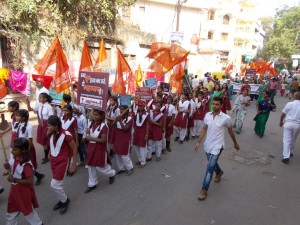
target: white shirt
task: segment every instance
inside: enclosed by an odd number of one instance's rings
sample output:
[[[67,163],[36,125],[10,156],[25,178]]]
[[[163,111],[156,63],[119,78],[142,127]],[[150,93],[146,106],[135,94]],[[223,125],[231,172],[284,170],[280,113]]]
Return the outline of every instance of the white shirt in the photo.
[[[41,93],[45,93],[49,94],[49,90],[43,86],[41,89],[38,89],[37,87],[36,92],[36,105],[40,104],[39,103],[39,96]]]
[[[225,79],[221,79],[220,83],[220,87],[221,86],[226,83],[227,83],[227,80]]]
[[[77,118],[78,133],[83,135],[83,138],[87,137],[86,136],[87,121],[86,117],[82,114],[80,116],[76,115],[75,116],[76,120]]]
[[[192,85],[193,89],[197,87],[199,83],[198,79],[196,78],[195,77],[192,81]]]
[[[27,139],[28,140],[29,138],[33,138],[33,129],[32,125],[27,123],[25,132],[23,134],[22,128],[24,127],[25,123],[20,123],[19,126],[18,137],[20,138],[22,137]]]
[[[165,106],[167,110],[167,116],[170,117],[176,114],[176,110],[174,106],[175,105],[170,104],[166,104]]]
[[[204,118],[204,124],[208,127],[207,130],[206,138],[204,144],[204,150],[208,153],[215,155],[217,155],[220,153],[220,149],[225,147],[225,142],[224,138],[225,128],[231,128],[232,124],[230,116],[221,112],[217,115],[214,117],[212,112],[206,113],[206,114]]]
[[[52,106],[47,102],[43,104],[41,102],[40,104],[35,106],[33,109],[38,112],[39,118],[40,119],[46,120],[50,117],[48,116],[54,115]]]
[[[190,100],[191,107],[189,115],[191,117],[194,113],[196,110],[196,105],[193,99]]]
[[[208,81],[207,77],[203,77],[202,82],[203,80],[203,87],[205,87],[205,86]]]
[[[294,101],[287,103],[283,110],[282,111],[285,115],[286,113],[285,122],[285,123],[289,122],[298,124],[299,126],[300,124],[300,100],[294,100]]]

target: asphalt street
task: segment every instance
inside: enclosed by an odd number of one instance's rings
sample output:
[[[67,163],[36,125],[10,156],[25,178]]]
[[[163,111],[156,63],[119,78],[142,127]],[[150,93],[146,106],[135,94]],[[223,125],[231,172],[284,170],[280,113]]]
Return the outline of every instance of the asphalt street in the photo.
[[[158,162],[154,161],[150,162],[143,169],[135,168],[134,175],[128,176],[124,174],[116,176],[115,183],[111,185],[108,184],[108,178],[98,174],[99,181],[98,188],[87,194],[83,193],[87,186],[88,176],[87,170],[83,167],[78,167],[76,174],[72,177],[66,177],[64,181],[65,190],[71,201],[66,215],[60,215],[58,211],[53,211],[52,207],[57,201],[50,188],[51,174],[49,163],[44,165],[39,164],[38,171],[44,173],[46,177],[42,184],[35,188],[40,207],[37,211],[45,225],[171,225],[295,225],[300,224],[300,178],[300,138],[297,139],[294,155],[288,166],[281,162],[282,154],[282,129],[278,125],[282,108],[289,100],[289,98],[276,96],[277,112],[271,112],[264,137],[260,139],[254,132],[255,101],[249,108],[241,135],[236,135],[241,148],[237,154],[233,148],[233,144],[226,133],[226,147],[219,160],[221,168],[225,171],[220,184],[212,181],[206,201],[199,201],[197,197],[200,190],[206,167],[206,160],[202,144],[198,154],[194,152],[195,139],[181,145],[172,142],[171,146],[173,151],[162,156],[162,160]],[[0,183],[5,188],[5,192],[0,195],[0,224],[5,224],[5,216],[10,183],[1,174]],[[42,147],[36,143],[36,146],[39,162],[43,156]],[[7,134],[4,139],[7,147],[11,136]],[[21,214],[18,224],[27,224]],[[136,157],[134,151],[131,158],[136,162]],[[36,126],[37,120],[30,122]],[[3,157],[1,153],[1,162],[3,165]],[[116,167],[115,158],[112,165]],[[35,114],[31,113],[32,119]]]

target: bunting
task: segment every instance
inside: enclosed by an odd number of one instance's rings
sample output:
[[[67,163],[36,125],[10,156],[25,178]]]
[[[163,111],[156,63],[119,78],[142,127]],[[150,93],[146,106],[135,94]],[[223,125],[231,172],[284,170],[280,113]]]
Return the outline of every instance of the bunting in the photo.
[[[70,77],[68,71],[69,67],[67,61],[67,59],[64,53],[57,35],[49,48],[43,57],[34,67],[37,72],[42,75],[46,75],[47,69],[53,64],[57,64],[54,66],[56,66],[54,78],[54,88],[57,93],[59,93],[64,90],[70,87],[71,86]]]
[[[102,37],[99,49],[99,53],[97,59],[95,63],[94,70],[95,71],[101,72],[102,71],[102,67],[100,66],[101,62],[102,62],[107,59],[107,55],[105,47],[103,38]]]
[[[85,40],[84,43],[82,53],[80,67],[80,71],[92,71],[92,67],[93,67],[92,61],[89,49],[87,44]]]

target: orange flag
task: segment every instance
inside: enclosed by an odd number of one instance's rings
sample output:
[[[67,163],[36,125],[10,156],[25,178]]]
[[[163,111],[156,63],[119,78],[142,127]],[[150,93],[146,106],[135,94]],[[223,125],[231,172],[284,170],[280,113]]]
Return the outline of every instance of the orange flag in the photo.
[[[225,75],[228,75],[231,70],[233,70],[233,63],[229,64],[231,65],[228,65],[225,71]]]
[[[107,55],[104,44],[103,38],[102,37],[100,46],[99,51],[99,53],[97,59],[95,63],[94,70],[100,72],[101,72],[102,68],[101,69],[100,63],[104,61],[106,58],[107,60]]]
[[[43,57],[34,67],[37,72],[42,75],[46,75],[45,74],[49,66],[55,63],[56,63],[56,68],[54,78],[54,84],[56,92],[59,93],[64,90],[70,87],[71,86],[70,77],[68,71],[69,67],[67,61],[67,59],[64,53],[57,35],[49,48]]]
[[[126,60],[122,54],[119,48],[117,48],[118,52],[117,53],[117,69],[116,73],[115,80],[112,86],[112,90],[116,93],[126,95],[126,90],[124,81],[123,77],[123,73],[127,73],[131,72],[130,66],[128,64]]]
[[[7,89],[5,85],[5,82],[1,80],[0,81],[0,99],[4,98],[7,94]]]
[[[176,65],[175,66],[173,70],[173,74],[170,77],[170,78],[169,82],[171,86],[175,88],[177,93],[180,93],[182,89],[182,78],[184,75],[185,74],[184,71],[182,64],[183,63],[180,63]]]
[[[247,65],[241,70],[240,75],[241,76],[245,76],[245,72],[246,72]]]
[[[254,61],[251,61],[250,68],[252,69],[256,69],[256,67]]]
[[[92,71],[92,61],[89,49],[87,44],[85,40],[84,43],[82,53],[80,67],[80,71]]]
[[[135,93],[135,83],[136,81],[132,72],[130,70],[128,77],[128,83],[127,94],[132,95]]]
[[[136,82],[135,86],[137,87],[141,87],[143,77],[143,73],[139,64],[138,68],[138,72],[136,78]]]

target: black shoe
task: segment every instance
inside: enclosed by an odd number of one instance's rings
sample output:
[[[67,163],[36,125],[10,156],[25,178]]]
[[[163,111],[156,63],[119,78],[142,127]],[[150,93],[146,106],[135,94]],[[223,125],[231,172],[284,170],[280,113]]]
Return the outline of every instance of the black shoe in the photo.
[[[92,186],[94,187],[88,187],[84,192],[84,193],[88,193],[95,189],[97,186]]]
[[[2,187],[1,186],[0,193],[0,194],[4,192],[5,189]]]
[[[161,161],[161,157],[157,157],[156,159],[156,163],[157,162]]]
[[[176,137],[174,140],[175,142],[179,140],[179,137]]]
[[[282,159],[282,162],[286,164],[289,164],[289,158],[284,158],[286,159]]]
[[[195,136],[192,136],[191,138],[192,140],[195,139]]]
[[[131,169],[127,172],[127,176],[129,176],[133,174],[134,170],[135,169]]]
[[[126,170],[119,170],[117,173],[117,175],[121,174],[126,172]]]
[[[164,148],[162,151],[162,154],[165,154],[166,152],[166,150]]]
[[[45,164],[49,162],[49,159],[47,158],[43,158],[41,164]]]
[[[155,155],[157,153],[153,152],[152,151],[151,155]]]
[[[110,149],[110,155],[109,153],[111,159],[112,157],[113,159],[114,154],[115,154],[113,149]]]
[[[67,198],[67,201],[63,203],[62,204],[60,210],[60,214],[65,214],[67,210],[68,206],[70,202],[70,200],[71,199]]]
[[[184,141],[189,141],[191,139],[189,137],[185,137]]]
[[[183,144],[183,141],[180,141],[179,144]]]
[[[146,158],[146,162],[152,161],[152,157],[150,158]]]
[[[168,152],[172,152],[171,148],[169,147],[166,148],[166,149]]]
[[[293,153],[290,153],[290,157],[293,157]]]
[[[111,176],[113,177],[109,177],[109,184],[113,184],[114,182],[115,176]]]
[[[35,186],[37,186],[41,184],[42,179],[44,179],[45,175],[44,174],[40,174],[39,177],[38,176],[36,183],[35,181]]]
[[[54,205],[53,210],[57,210],[60,209],[63,203],[60,201]]]

